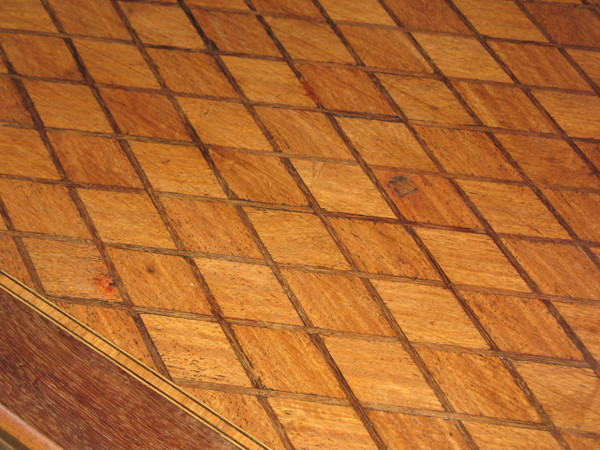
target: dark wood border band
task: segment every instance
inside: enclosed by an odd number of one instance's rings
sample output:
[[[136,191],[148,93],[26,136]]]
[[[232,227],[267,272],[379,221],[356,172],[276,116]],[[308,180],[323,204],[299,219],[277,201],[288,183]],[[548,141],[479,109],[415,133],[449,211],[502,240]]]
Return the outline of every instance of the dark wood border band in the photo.
[[[38,450],[50,450],[61,449],[54,442],[17,416],[0,403],[0,449],[6,448],[17,450],[32,448]]]
[[[5,388],[13,387],[12,395],[0,400],[0,441],[15,448],[58,448],[54,442],[60,445],[73,444],[65,440],[65,431],[58,427],[54,436],[49,424],[42,419],[49,409],[48,405],[65,408],[64,414],[75,412],[74,423],[64,424],[84,430],[84,439],[99,439],[97,448],[127,439],[126,433],[131,432],[130,438],[148,448],[167,448],[174,445],[183,448],[263,449],[267,447],[204,405],[194,400],[179,388],[147,367],[5,272],[0,271],[0,383],[6,383]],[[124,421],[107,426],[113,419],[110,408],[119,403],[121,409],[113,409]],[[68,368],[60,364],[52,365],[54,356],[72,362]],[[32,374],[28,386],[17,373],[21,369],[26,373]],[[44,412],[33,406],[38,404],[47,406]],[[58,411],[47,422],[54,420],[63,412]],[[136,416],[130,425],[126,423],[129,416]],[[96,367],[102,367],[95,374],[91,373]],[[110,435],[117,428],[120,434]],[[87,402],[79,402],[81,398],[87,398]],[[91,417],[90,422],[82,419],[86,417]],[[13,346],[22,348],[12,351]]]

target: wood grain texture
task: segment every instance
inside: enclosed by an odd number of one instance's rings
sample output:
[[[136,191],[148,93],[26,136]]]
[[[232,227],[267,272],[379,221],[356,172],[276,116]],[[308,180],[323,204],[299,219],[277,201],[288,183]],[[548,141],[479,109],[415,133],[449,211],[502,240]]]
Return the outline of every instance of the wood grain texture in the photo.
[[[458,124],[469,124],[473,121],[464,109],[444,84],[438,80],[423,78],[405,77],[383,74],[378,77],[408,118],[418,120]]]
[[[61,1],[51,0],[50,3],[64,28],[69,33],[96,36],[108,38],[127,39],[127,31],[121,22],[118,15],[111,6],[109,0],[102,0],[95,2],[87,2],[84,0],[71,0]]]
[[[393,334],[383,315],[359,279],[335,275],[286,270],[284,274],[307,314],[315,326],[327,329],[355,332],[366,334],[389,335]]]
[[[108,340],[121,348],[127,348],[136,359],[151,368],[155,369],[155,364],[149,351],[144,342],[144,339],[136,324],[135,318],[125,310],[114,310],[105,306],[91,306],[62,302],[57,302],[57,305],[65,312],[71,315],[97,332]]]
[[[2,155],[0,162],[3,174],[16,175],[24,175],[28,174],[42,178],[51,179],[58,179],[59,177],[48,152],[36,132],[32,130],[4,127],[0,128],[0,135],[2,138],[0,142],[0,151]]]
[[[400,212],[407,220],[422,223],[471,228],[481,228],[479,222],[452,184],[446,178],[428,175],[412,174],[398,170],[376,170],[375,174]]]
[[[45,436],[40,433],[20,418],[0,404],[0,443],[3,447],[8,449],[33,448],[48,450],[61,449],[58,446]]]
[[[271,150],[268,141],[262,134],[254,121],[242,105],[218,102],[207,100],[186,98],[181,100],[181,105],[199,136],[205,143],[223,146],[249,148],[260,150]]]
[[[144,315],[143,318],[154,341],[173,377],[216,382],[224,382],[244,386],[250,386],[249,382],[240,364],[236,361],[235,356],[218,324],[156,315]]]
[[[31,123],[32,121],[14,85],[10,83],[10,80],[1,79],[0,82],[0,92],[4,100],[1,112],[0,119],[4,121],[16,123]]]
[[[284,262],[339,268],[343,269],[348,267],[347,263],[326,229],[316,216],[300,213],[252,209],[247,211],[249,216],[259,235],[275,259]]]
[[[389,122],[342,117],[336,119],[344,131],[367,163],[375,165],[382,165],[399,167],[409,169],[434,170],[435,166],[407,127],[403,124],[396,122]],[[399,147],[402,151],[398,152]]]
[[[458,283],[481,285],[491,287],[503,287],[518,290],[529,290],[514,268],[496,246],[489,237],[472,234],[462,234],[445,231],[424,229],[419,231],[420,235],[429,247],[451,279]]]
[[[46,292],[52,295],[96,299],[100,299],[110,302],[123,301],[116,287],[114,280],[96,248],[92,245],[88,244],[64,242],[56,242],[37,239],[27,239],[24,244],[33,262],[37,268],[37,273]],[[69,278],[64,276],[65,271],[70,274]]]
[[[62,235],[82,238],[86,238],[89,234],[83,221],[69,196],[68,189],[61,186],[43,185],[17,180],[0,180],[0,195],[6,198],[5,207],[12,217],[14,227],[19,230]],[[41,217],[45,217],[54,212],[56,215],[54,220],[42,220]]]
[[[229,13],[216,11],[205,11],[199,10],[194,12],[194,16],[197,21],[214,45],[221,50],[233,52],[267,55],[277,55],[277,48],[262,28],[256,18],[250,15]]]
[[[233,206],[219,203],[205,202],[189,199],[182,199],[172,198],[163,202],[167,212],[172,219],[172,225],[180,237],[184,248],[202,252],[241,256],[255,258],[260,258],[260,253],[249,232],[245,230],[243,223],[237,215]]]
[[[10,0],[2,4],[2,27],[13,29],[38,30],[53,32],[55,29],[50,18],[44,10],[41,4],[33,0],[28,0],[24,3],[17,0]]]
[[[456,4],[462,12],[481,34],[488,36],[529,41],[545,41],[544,36],[526,16],[519,9],[517,5],[510,1],[504,0],[486,3],[484,7],[476,0],[457,0]]]
[[[443,351],[423,349],[420,353],[438,379],[447,395],[458,411],[481,415],[482,414],[497,417],[514,418],[532,421],[538,421],[538,415],[509,373],[503,366],[500,360],[493,358]],[[501,395],[496,392],[492,393],[488,388],[490,381],[503,386]],[[464,394],[469,391],[469,395]]]
[[[121,7],[137,31],[142,41],[152,44],[182,46],[188,48],[202,48],[203,44],[201,38],[195,33],[191,24],[187,21],[184,12],[172,5],[167,6],[147,4],[129,3],[124,3]]]
[[[456,450],[469,448],[467,444],[454,424],[447,420],[379,411],[372,411],[369,415],[381,432],[387,444],[392,448],[418,448],[422,446],[434,446],[441,448]]]
[[[301,65],[302,72],[309,80],[308,84],[326,108],[357,112],[364,112],[384,114],[392,114],[391,108],[380,93],[375,89],[366,73],[346,67],[331,67],[307,63]]]
[[[509,86],[488,85],[463,82],[454,82],[456,89],[465,99],[486,126],[539,132],[550,132],[552,128],[549,122],[524,93],[519,89]]]
[[[432,409],[439,409],[440,405],[433,392],[399,343],[369,342],[330,337],[325,339],[326,344],[351,386],[362,401],[366,402]]]
[[[142,142],[132,142],[130,146],[153,187],[158,191],[215,197],[224,197],[221,188],[201,154],[194,148]]]
[[[503,350],[535,354],[540,353],[568,359],[581,359],[581,355],[574,344],[564,333],[560,325],[552,315],[545,304],[539,300],[465,291],[463,294],[490,334],[496,344]]]
[[[439,68],[449,77],[471,78],[494,81],[504,82],[511,81],[508,76],[494,60],[475,38],[439,36],[421,33],[416,35],[416,39],[424,48]]]
[[[393,224],[343,219],[333,219],[332,223],[351,255],[355,258],[357,267],[362,270],[372,273],[431,279],[439,279],[437,275],[426,258],[407,232],[400,226]]]
[[[118,142],[118,141],[102,137],[68,134],[58,133],[49,133],[49,138],[53,145],[57,155],[68,177],[74,182],[131,187],[140,187],[141,183]]]
[[[540,201],[532,190],[520,186],[500,185],[489,183],[482,183],[470,181],[460,181],[459,185],[469,197],[490,224],[497,232],[504,233],[522,234],[532,236],[541,236],[557,238],[568,238],[568,234],[551,213]],[[506,208],[511,211],[510,215],[505,214]]]
[[[162,0],[5,0],[0,3],[0,265],[98,333],[174,383],[159,388],[199,414],[198,398],[275,449],[402,448],[596,448],[600,439],[593,412],[599,368],[598,305],[600,301],[600,102],[600,0]]]
[[[174,246],[158,213],[148,197],[144,194],[121,192],[82,190],[78,192],[88,205],[90,215],[99,232],[107,241],[118,242],[123,242],[127,232],[133,232],[136,236],[136,244],[143,245],[165,247],[170,247]]]
[[[210,56],[202,53],[194,53],[183,50],[170,50],[158,48],[148,48],[147,51],[158,68],[167,87],[178,92],[205,95],[216,95],[224,97],[234,97],[235,93],[223,74]]]
[[[90,130],[100,132],[110,132],[111,128],[101,109],[89,88],[82,85],[60,84],[38,81],[27,81],[27,88],[35,105],[39,112],[45,125],[50,127],[69,128],[81,130]]]
[[[587,259],[585,254],[580,248],[551,243],[545,243],[534,248],[529,242],[511,240],[505,242],[514,253],[517,259],[530,274],[543,292],[560,294],[566,292],[583,297],[594,297],[600,288],[600,284],[596,280],[596,274],[600,274],[598,268]],[[589,284],[581,281],[589,278]],[[544,263],[539,263],[543,259]]]
[[[342,397],[343,393],[338,386],[332,373],[327,367],[323,358],[307,334],[285,331],[261,329],[257,328],[235,326],[235,331],[256,370],[267,387],[278,390],[292,392],[299,392],[336,397]]]
[[[440,0],[436,0],[428,3],[425,7],[422,3],[416,0],[401,1],[399,0],[395,0],[386,2],[393,13],[407,26],[414,29],[434,31],[450,32],[464,34],[469,31],[452,10],[448,4]]]
[[[7,34],[2,37],[3,46],[13,64],[16,71],[21,74],[31,76],[77,80],[82,78],[75,61],[72,57],[65,43],[61,39],[50,37],[40,37],[36,36]],[[31,61],[30,54],[38,55],[35,61]]]
[[[406,34],[402,30],[391,28],[381,28],[354,24],[352,25],[341,25],[340,29],[348,41],[366,65],[371,66],[413,72],[432,73],[431,69],[423,57],[414,46]]]
[[[596,115],[596,113],[600,107],[600,99],[593,97],[560,93],[538,92],[536,96],[542,104],[552,115],[562,128],[574,137],[592,138],[598,135],[600,128],[600,123]],[[578,109],[578,114],[574,115],[570,114],[573,108]]]
[[[322,207],[328,210],[382,217],[395,217],[388,207],[375,186],[368,180],[364,173],[359,167],[298,160],[293,162],[294,166]]]
[[[219,448],[238,448],[230,442],[188,414],[87,346],[7,293],[2,290],[2,351],[2,404],[59,445],[102,448],[116,445],[143,448],[160,448],[168,442],[175,442],[183,448],[194,448],[199,444]]]
[[[567,89],[590,90],[589,86],[577,72],[562,55],[557,48],[499,42],[491,43],[492,47],[517,77],[521,83],[539,86],[557,87]]]
[[[102,83],[126,86],[135,86],[143,88],[157,88],[158,84],[152,74],[139,51],[132,45],[116,43],[98,42],[86,40],[76,41],[76,44],[82,58],[91,74],[97,82]]]
[[[113,115],[121,132],[128,134],[170,139],[176,139],[183,140],[187,139],[187,133],[177,114],[168,100],[163,96],[145,92],[134,92],[111,89],[103,89],[102,95]]]
[[[587,51],[579,50],[573,50],[567,53],[576,61],[579,66],[583,68],[588,77],[590,77],[597,85],[600,81],[600,59],[596,53]]]
[[[504,147],[517,162],[531,180],[535,183],[562,186],[577,186],[595,188],[599,185],[598,177],[594,174],[577,153],[564,140],[529,136],[507,135],[500,135],[499,140]]]
[[[247,200],[288,205],[307,206],[307,201],[299,188],[295,185],[291,176],[287,171],[281,161],[276,158],[219,149],[211,152],[215,163],[230,186],[239,198]]]
[[[450,173],[508,180],[519,180],[518,174],[510,165],[488,135],[484,133],[461,130],[430,127],[417,127],[418,133],[446,171]],[[507,138],[520,136],[505,135]]]
[[[469,424],[467,426],[475,441],[480,447],[492,449],[525,449],[535,441],[536,448],[542,449],[556,449],[561,448],[549,433],[537,430],[533,430],[504,427],[492,427],[481,424]]]
[[[276,412],[288,429],[292,441],[297,448],[305,449],[334,446],[357,449],[376,449],[368,434],[351,408],[333,405],[312,405],[306,402],[296,401],[286,401],[275,399],[272,402]]]
[[[324,157],[347,160],[352,158],[343,140],[336,132],[332,125],[323,114],[305,111],[289,110],[274,108],[257,108],[257,113],[273,137],[275,142],[283,153],[293,153],[310,156]]]
[[[223,60],[228,68],[235,77],[249,99],[256,101],[309,107],[314,105],[303,86],[296,78],[285,62],[253,60],[248,58],[230,57],[224,57]]]
[[[275,32],[292,58],[298,59],[347,63],[352,62],[352,58],[342,43],[336,36],[332,30],[325,24],[314,23],[291,19],[276,18],[269,20],[269,24]]]
[[[231,317],[290,324],[301,325],[302,322],[297,313],[277,279],[268,267],[250,264],[246,264],[230,261],[221,261],[206,259],[196,259],[196,263],[201,270],[213,294],[226,315]]]
[[[542,365],[530,363],[518,364],[520,372],[531,387],[548,413],[561,426],[571,427],[577,429],[587,429],[598,432],[598,406],[599,399],[597,392],[599,381],[589,370],[560,367],[546,367]]]
[[[409,338],[414,341],[456,345],[466,347],[473,347],[486,348],[486,344],[451,292],[439,287],[386,281],[376,281],[374,284],[393,315]]]
[[[600,351],[600,343],[598,330],[600,326],[600,308],[595,305],[576,307],[576,305],[559,305],[558,308],[562,315],[568,319],[569,323],[585,343],[587,348],[597,357]]]
[[[536,5],[528,5],[527,10],[533,17],[546,31],[553,40],[560,43],[579,45],[597,45],[600,39],[600,32],[598,28],[600,21],[592,11],[580,10],[573,8],[557,10],[554,4],[540,6]]]

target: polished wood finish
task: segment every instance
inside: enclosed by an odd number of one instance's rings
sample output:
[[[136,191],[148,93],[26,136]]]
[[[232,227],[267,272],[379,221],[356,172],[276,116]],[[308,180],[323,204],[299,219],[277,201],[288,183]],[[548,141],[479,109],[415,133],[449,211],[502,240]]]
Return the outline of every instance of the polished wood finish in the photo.
[[[600,3],[590,0],[2,0],[0,12],[0,266],[197,399],[209,405],[272,448],[529,448],[599,448],[597,419],[600,342]]]
[[[15,449],[34,448],[48,450],[61,449],[46,436],[42,434],[28,423],[24,422],[22,418],[14,414],[1,404],[0,407],[0,446],[10,450]]]
[[[115,346],[47,300],[6,274],[0,272],[0,304],[2,321],[0,353],[2,368],[0,375],[0,431],[5,441],[33,448],[115,448],[162,448],[169,446],[192,448],[203,446],[213,448],[265,448],[262,444],[247,435],[206,406],[195,401],[164,379]]]
[[[85,335],[75,335],[76,324],[59,310],[51,310],[53,318],[36,308],[45,301],[35,297],[9,278],[2,275],[0,294],[0,356],[1,360],[0,385],[0,429],[14,441],[31,448],[119,448],[162,448],[172,446],[180,448],[195,448],[202,447],[227,449],[244,448],[242,444],[174,401],[151,380],[120,366],[117,360],[103,352],[109,344],[95,348]],[[217,425],[220,419],[215,416],[211,418]],[[72,329],[65,329],[64,324],[70,324]]]

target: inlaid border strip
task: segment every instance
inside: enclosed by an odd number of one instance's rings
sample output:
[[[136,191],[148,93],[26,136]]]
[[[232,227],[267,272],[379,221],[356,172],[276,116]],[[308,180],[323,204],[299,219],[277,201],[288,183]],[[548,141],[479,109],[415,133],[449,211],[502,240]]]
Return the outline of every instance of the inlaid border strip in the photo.
[[[229,421],[211,408],[195,400],[174,384],[137,360],[136,358],[118,347],[39,294],[4,271],[0,270],[0,288],[93,350],[100,354],[183,410],[197,419],[239,448],[253,450],[269,448],[265,445]]]

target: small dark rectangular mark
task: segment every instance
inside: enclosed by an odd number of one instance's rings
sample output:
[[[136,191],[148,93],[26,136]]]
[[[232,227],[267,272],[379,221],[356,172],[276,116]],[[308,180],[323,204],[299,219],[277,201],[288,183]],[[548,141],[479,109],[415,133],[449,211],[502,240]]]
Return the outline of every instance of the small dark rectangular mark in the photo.
[[[417,187],[413,184],[409,177],[398,176],[395,177],[388,183],[392,190],[400,197],[405,196],[417,191]]]

